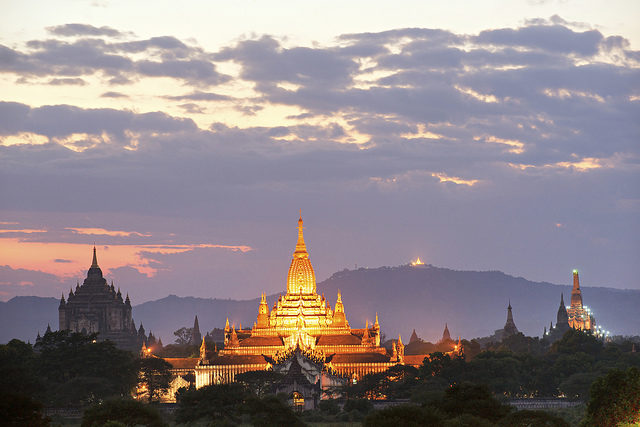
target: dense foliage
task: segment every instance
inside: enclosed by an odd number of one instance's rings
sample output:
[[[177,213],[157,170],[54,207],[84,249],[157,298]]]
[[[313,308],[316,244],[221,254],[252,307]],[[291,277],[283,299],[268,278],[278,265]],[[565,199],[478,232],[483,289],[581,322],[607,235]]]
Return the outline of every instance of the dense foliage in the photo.
[[[21,393],[32,397],[48,406],[81,406],[91,404],[108,397],[129,395],[137,381],[137,371],[134,354],[117,349],[111,341],[97,342],[95,335],[87,335],[65,331],[47,332],[33,347],[18,340],[0,346],[0,391],[9,394]]]
[[[606,345],[591,335],[580,331],[571,330],[545,351],[541,350],[542,343],[521,334],[511,337],[489,351],[482,352],[468,362],[462,357],[454,357],[441,353],[433,353],[430,358],[426,358],[418,371],[410,366],[396,366],[385,372],[365,376],[355,385],[349,385],[344,392],[350,397],[375,398],[404,398],[422,395],[431,391],[463,382],[486,385],[493,394],[510,398],[539,397],[565,397],[573,399],[588,400],[591,383],[612,369],[624,369],[634,366],[640,368],[640,354],[622,350],[622,345],[610,343]]]
[[[586,425],[596,425],[605,427],[623,424],[640,425],[640,370],[633,367],[625,371],[617,369],[612,370],[604,377],[600,378],[594,382],[591,388],[591,399],[588,403]]]
[[[168,390],[172,377],[170,370],[173,366],[161,358],[155,357],[145,357],[137,361],[137,367],[139,375],[139,385],[145,396],[149,402],[156,400]]]
[[[110,399],[86,409],[83,416],[82,427],[101,427],[111,423],[117,425],[132,426],[130,427],[141,425],[149,427],[163,427],[166,425],[158,411],[152,407],[141,402],[130,399]]]
[[[217,425],[236,425],[246,421],[257,426],[294,426],[302,424],[285,401],[280,396],[268,395],[260,397],[243,383],[232,383],[230,384],[211,385],[197,389],[179,389],[177,397],[178,404],[175,413],[175,420],[180,423],[192,423],[202,421]]]

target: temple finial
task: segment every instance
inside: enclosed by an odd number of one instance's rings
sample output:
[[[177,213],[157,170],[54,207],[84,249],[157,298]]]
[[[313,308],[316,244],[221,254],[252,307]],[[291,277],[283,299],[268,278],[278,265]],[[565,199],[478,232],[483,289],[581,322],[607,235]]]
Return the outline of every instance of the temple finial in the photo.
[[[94,243],[93,250],[93,258],[91,268],[96,268],[100,267],[98,265],[96,251],[96,247]]]
[[[294,253],[294,258],[308,258],[308,254],[304,240],[303,229],[304,229],[303,225],[303,221],[301,215],[301,209],[300,211],[300,216],[298,222],[298,238],[296,246]]]

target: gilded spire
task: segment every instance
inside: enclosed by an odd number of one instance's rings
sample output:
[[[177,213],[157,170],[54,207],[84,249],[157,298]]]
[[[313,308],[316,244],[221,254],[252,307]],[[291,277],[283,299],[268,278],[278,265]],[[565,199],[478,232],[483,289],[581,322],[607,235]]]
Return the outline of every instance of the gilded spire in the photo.
[[[304,240],[303,229],[304,229],[301,215],[298,221],[298,238],[295,250],[293,254],[292,260],[287,277],[287,295],[316,295],[316,287],[315,274],[312,267]]]
[[[200,348],[200,360],[205,360],[206,358],[206,347],[205,338],[204,335],[202,338],[202,342]]]
[[[303,225],[303,221],[301,215],[301,210],[300,215],[298,222],[298,238],[296,246],[294,253],[294,258],[308,258],[308,254],[304,240],[303,229],[304,229]]]
[[[580,286],[579,281],[579,277],[578,270],[574,268],[573,273],[573,287],[571,295],[571,308],[582,308],[583,306]]]

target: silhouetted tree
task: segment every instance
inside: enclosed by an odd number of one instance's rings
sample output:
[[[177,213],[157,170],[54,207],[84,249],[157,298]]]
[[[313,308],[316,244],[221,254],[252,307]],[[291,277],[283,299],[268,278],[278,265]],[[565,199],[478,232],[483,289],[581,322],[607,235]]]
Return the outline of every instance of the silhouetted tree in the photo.
[[[528,427],[532,426],[541,427],[570,427],[570,424],[563,419],[547,412],[541,411],[522,410],[520,411],[512,412],[499,421],[498,425],[502,427]]]
[[[238,424],[243,411],[243,405],[254,396],[244,385],[237,383],[232,383],[228,384],[220,384],[206,386],[198,389],[180,389],[176,395],[177,403],[177,407],[175,413],[175,418],[178,423],[191,423],[200,420],[205,420],[216,423],[225,422]]]
[[[604,347],[602,342],[590,333],[584,331],[573,329],[569,329],[563,336],[561,339],[552,344],[551,349],[552,352],[571,354],[579,353],[580,352],[592,355],[597,355],[601,353]]]
[[[96,341],[96,334],[88,335],[66,331],[47,332],[33,347],[37,351],[36,373],[45,384],[44,395],[50,404],[61,405],[81,405],[109,397],[129,395],[137,381],[137,373],[134,357],[130,352],[118,349],[111,341]]]
[[[149,427],[162,427],[166,426],[157,410],[151,406],[135,400],[129,399],[112,399],[93,406],[85,410],[81,426],[84,427],[100,427],[108,425],[115,425],[134,426],[143,425]]]
[[[444,417],[432,408],[423,408],[413,405],[400,405],[390,407],[370,413],[364,420],[363,425],[367,427],[391,427],[406,426],[411,427],[432,426],[436,427],[444,425]]]
[[[263,398],[253,397],[247,400],[246,411],[250,416],[251,422],[255,427],[272,426],[300,426],[305,425],[298,418],[286,402],[281,400],[276,395],[268,395]]]
[[[35,354],[31,345],[16,339],[12,339],[8,344],[0,345],[0,392],[21,394],[34,396],[42,389],[42,382],[36,373],[36,367],[37,359]]]
[[[496,400],[486,386],[469,383],[457,384],[447,390],[441,403],[438,407],[444,412],[452,416],[456,416],[462,414],[467,414],[485,419],[493,422],[497,421],[511,411],[511,407],[502,404]]]
[[[26,395],[15,393],[10,393],[0,392],[0,424],[4,426],[18,427],[29,426],[37,427],[44,426],[49,426],[50,420],[48,417],[44,416],[42,411],[43,405]]]
[[[143,357],[138,360],[139,379],[139,383],[146,386],[147,397],[150,402],[158,398],[168,390],[172,377],[170,370],[173,366],[164,360],[164,359],[156,357]]]
[[[193,328],[189,328],[183,327],[173,332],[176,337],[176,344],[181,345],[186,345],[190,343]]]
[[[640,423],[640,370],[634,367],[625,370],[613,369],[604,377],[599,378],[592,384],[590,393],[591,397],[587,407],[587,415],[584,425],[595,425],[605,427],[627,423],[634,426]]]
[[[237,382],[243,384],[257,396],[261,398],[268,394],[273,393],[275,384],[283,378],[283,374],[272,371],[266,371],[262,370],[260,371],[250,371],[236,375],[235,380]]]

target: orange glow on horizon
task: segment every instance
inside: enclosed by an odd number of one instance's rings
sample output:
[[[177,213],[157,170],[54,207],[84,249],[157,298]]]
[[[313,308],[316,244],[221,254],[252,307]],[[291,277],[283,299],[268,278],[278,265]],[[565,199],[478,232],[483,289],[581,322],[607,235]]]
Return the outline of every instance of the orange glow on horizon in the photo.
[[[25,269],[38,271],[55,275],[60,279],[75,277],[81,278],[91,263],[91,246],[83,243],[39,242],[26,242],[16,238],[2,238],[0,242],[0,254],[3,264],[15,269]],[[114,269],[127,266],[135,269],[149,277],[154,277],[158,270],[152,267],[149,259],[145,257],[144,253],[163,254],[175,254],[188,252],[200,248],[216,248],[245,253],[254,249],[249,246],[240,245],[196,244],[170,245],[157,244],[158,245],[107,245],[99,246],[97,252],[99,264],[105,274]]]

